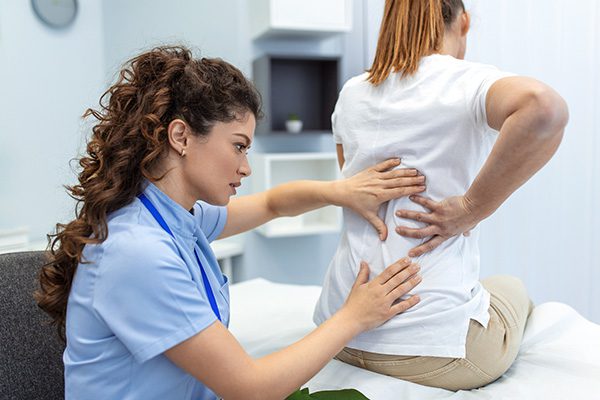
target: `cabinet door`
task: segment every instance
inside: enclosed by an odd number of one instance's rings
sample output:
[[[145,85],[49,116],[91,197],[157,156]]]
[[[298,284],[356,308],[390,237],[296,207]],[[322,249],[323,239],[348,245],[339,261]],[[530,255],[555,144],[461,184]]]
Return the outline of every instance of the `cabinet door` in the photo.
[[[351,30],[352,12],[352,0],[262,0],[254,3],[252,17],[253,37],[265,36],[290,35],[327,35]]]

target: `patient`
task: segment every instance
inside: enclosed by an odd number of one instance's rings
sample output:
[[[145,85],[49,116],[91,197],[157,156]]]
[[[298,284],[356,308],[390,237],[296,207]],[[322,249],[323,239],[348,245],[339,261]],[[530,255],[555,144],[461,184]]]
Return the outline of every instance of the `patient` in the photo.
[[[422,267],[423,283],[411,293],[420,295],[421,303],[375,329],[359,335],[337,356],[339,360],[373,371],[424,385],[456,390],[481,387],[499,378],[515,360],[532,304],[521,281],[510,276],[496,276],[479,282],[478,223],[489,216],[517,189],[549,160],[559,146],[568,117],[567,105],[553,89],[534,79],[514,76],[490,66],[463,61],[470,18],[461,0],[386,0],[383,19],[373,66],[366,73],[351,79],[344,86],[332,117],[334,135],[343,177],[352,176],[372,163],[392,157],[401,157],[403,168],[416,168],[427,178],[427,190],[422,195],[390,201],[380,211],[391,234],[382,242],[374,229],[352,210],[344,210],[344,228],[337,251],[330,265],[314,317],[316,323],[321,324],[342,306],[356,278],[360,262],[367,261],[375,274],[395,260],[408,254]]]

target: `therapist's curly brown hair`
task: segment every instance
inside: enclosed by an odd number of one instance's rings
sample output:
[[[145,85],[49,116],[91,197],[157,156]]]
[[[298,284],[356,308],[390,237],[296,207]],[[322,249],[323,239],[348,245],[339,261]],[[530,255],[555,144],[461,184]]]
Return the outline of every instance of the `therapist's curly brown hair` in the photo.
[[[80,171],[77,184],[66,188],[71,197],[77,201],[74,220],[65,224],[57,223],[55,233],[49,235],[49,261],[42,267],[39,277],[40,286],[34,295],[39,307],[50,315],[62,340],[66,340],[65,331],[67,303],[72,282],[78,264],[85,263],[82,255],[85,244],[101,244],[107,237],[107,215],[131,202],[143,189],[144,178],[154,181],[162,179],[150,173],[168,152],[167,126],[174,119],[179,118],[185,121],[196,135],[207,136],[216,122],[230,122],[251,112],[257,119],[261,117],[261,100],[257,91],[238,69],[221,59],[209,58],[195,59],[190,50],[182,46],[165,46],[155,48],[132,59],[121,70],[117,81],[100,97],[100,110],[88,109],[83,117],[93,117],[96,121],[84,155],[79,159]]]

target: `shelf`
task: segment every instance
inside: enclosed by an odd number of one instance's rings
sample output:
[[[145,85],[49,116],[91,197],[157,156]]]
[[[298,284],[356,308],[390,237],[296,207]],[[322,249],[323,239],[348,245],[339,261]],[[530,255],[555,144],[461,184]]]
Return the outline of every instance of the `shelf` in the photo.
[[[292,135],[296,136],[302,134],[317,135],[332,134],[332,130],[305,130],[303,129],[302,131],[296,134],[297,133],[291,133],[287,131],[283,130],[274,130],[269,132],[269,134],[274,135]]]
[[[222,240],[217,240],[210,243],[211,248],[215,254],[217,260],[220,260],[240,255],[242,254],[244,249],[242,244],[234,241],[230,241],[226,239],[220,239]]]
[[[259,153],[253,155],[252,164],[254,169],[253,178],[253,187],[255,192],[261,192],[283,183],[296,180],[317,180],[328,181],[338,179],[339,175],[336,153]],[[256,229],[258,233],[266,237],[284,237],[332,233],[339,232],[341,225],[341,209],[334,206],[329,206],[294,217],[284,217],[271,221]]]
[[[265,55],[253,61],[253,75],[255,86],[261,94],[263,101],[263,110],[265,117],[257,124],[256,134],[270,134],[274,132],[285,132],[285,122],[290,114],[297,114],[303,123],[303,132],[312,132],[319,133],[331,131],[331,117],[338,97],[340,69],[340,57],[273,55]]]
[[[27,247],[29,242],[29,230],[26,226],[14,229],[8,230],[0,230],[0,254],[5,253],[15,252]]]
[[[253,39],[267,38],[325,37],[349,31],[352,27],[352,0],[253,0],[250,9],[251,34]]]

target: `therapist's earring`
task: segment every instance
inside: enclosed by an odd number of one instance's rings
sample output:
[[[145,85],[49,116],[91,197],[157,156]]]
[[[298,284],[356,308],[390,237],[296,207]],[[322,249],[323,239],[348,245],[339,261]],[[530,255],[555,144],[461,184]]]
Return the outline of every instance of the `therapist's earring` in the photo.
[[[185,156],[185,149],[182,149],[180,154],[182,158],[183,157]]]

